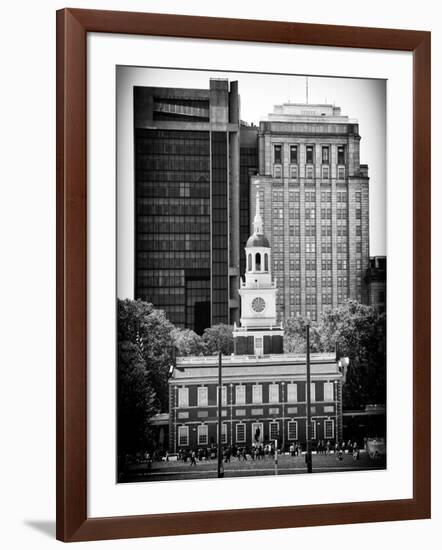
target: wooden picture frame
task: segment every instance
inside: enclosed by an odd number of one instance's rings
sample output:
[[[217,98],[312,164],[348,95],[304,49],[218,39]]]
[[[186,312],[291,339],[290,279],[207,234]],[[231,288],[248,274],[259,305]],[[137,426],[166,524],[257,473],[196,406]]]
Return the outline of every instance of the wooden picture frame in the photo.
[[[430,518],[430,148],[430,33],[405,30],[366,28],[252,20],[242,20],[140,13],[65,9],[57,12],[57,536],[61,541],[76,541],[293,527]],[[86,91],[87,57],[86,37],[89,32],[196,38],[405,51],[413,53],[413,381],[413,498],[409,499],[166,514],[100,518],[88,518],[87,511],[87,233],[87,187],[86,162],[87,95]]]

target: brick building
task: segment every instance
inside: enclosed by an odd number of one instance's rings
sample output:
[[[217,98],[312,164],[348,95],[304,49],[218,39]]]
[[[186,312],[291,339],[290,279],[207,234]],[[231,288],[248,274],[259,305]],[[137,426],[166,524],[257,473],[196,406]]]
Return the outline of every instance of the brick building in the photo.
[[[315,320],[324,308],[336,306],[348,298],[368,304],[368,293],[364,278],[369,262],[369,182],[367,165],[360,165],[360,139],[358,122],[341,114],[340,108],[331,105],[285,104],[275,108],[266,121],[260,122],[258,139],[259,157],[259,174],[251,177],[250,194],[252,198],[259,192],[265,232],[273,249],[273,268],[280,290],[278,298],[278,321],[300,314]],[[250,218],[254,216],[254,203],[251,201]]]
[[[235,353],[222,359],[222,444],[251,448],[252,444],[265,444],[277,438],[279,447],[284,449],[293,442],[306,443],[306,370],[305,355],[282,354],[283,327],[276,322],[276,298],[278,290],[271,272],[271,249],[264,233],[258,198],[253,231],[245,246],[246,272],[239,291],[241,299],[241,324],[234,326]],[[169,384],[169,450],[176,452],[180,450],[217,445],[219,368],[217,356],[178,357]],[[311,358],[311,405],[313,441],[342,439],[342,385],[345,380],[345,373],[334,354],[313,354]]]

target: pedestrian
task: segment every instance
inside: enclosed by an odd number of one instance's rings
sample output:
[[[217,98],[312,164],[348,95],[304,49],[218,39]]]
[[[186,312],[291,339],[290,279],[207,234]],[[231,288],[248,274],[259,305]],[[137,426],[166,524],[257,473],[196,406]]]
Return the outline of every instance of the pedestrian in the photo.
[[[353,460],[355,461],[359,459],[359,450],[356,442],[354,442],[353,445]]]
[[[326,444],[326,454],[329,455],[330,453],[331,444],[329,440],[328,440]]]
[[[197,465],[196,460],[196,455],[195,451],[192,451],[191,454],[191,459],[190,466],[194,465],[195,466]]]

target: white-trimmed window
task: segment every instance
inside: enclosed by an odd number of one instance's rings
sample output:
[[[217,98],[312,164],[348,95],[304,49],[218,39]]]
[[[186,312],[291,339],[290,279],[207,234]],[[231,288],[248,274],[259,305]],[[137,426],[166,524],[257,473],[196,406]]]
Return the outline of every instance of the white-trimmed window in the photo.
[[[312,403],[316,401],[316,395],[315,386],[315,382],[311,382],[310,387],[310,398]]]
[[[223,385],[221,390],[222,394],[222,400],[221,402],[222,406],[228,405],[227,404],[227,386]],[[219,393],[219,386],[217,386],[217,403],[218,405]]]
[[[262,386],[257,384],[252,386],[252,403],[255,404],[261,404],[262,402]]]
[[[315,420],[311,420],[310,425],[310,437],[313,441],[314,440],[316,439],[316,422]]]
[[[189,443],[189,427],[187,426],[179,426],[178,429],[178,445],[181,446],[187,446]]]
[[[182,388],[178,388],[178,406],[181,407],[188,407],[189,405],[189,389],[186,387]]]
[[[270,384],[269,387],[269,402],[272,403],[279,403],[279,385],[277,384]]]
[[[245,404],[246,400],[246,386],[244,385],[237,385],[235,389],[235,403],[238,404]]]
[[[324,383],[324,401],[333,401],[334,399],[333,382],[328,382]]]
[[[292,384],[287,384],[287,402],[292,403],[294,403],[298,401],[297,392],[297,384],[295,383],[290,383]]]
[[[288,424],[288,439],[291,440],[297,440],[298,438],[298,422],[296,421],[289,421]]]
[[[330,439],[334,438],[334,420],[332,419],[328,419],[324,421],[324,438],[326,439]]]
[[[222,423],[221,428],[221,442],[222,444],[226,444],[227,442],[227,425],[226,423]],[[218,439],[218,424],[217,426],[217,441]]]
[[[278,438],[279,432],[279,423],[277,422],[271,422],[269,425],[269,436],[270,440],[274,440]]]
[[[207,406],[208,404],[208,388],[205,386],[201,386],[203,387],[198,387],[197,392],[197,402],[198,406]]]
[[[245,429],[246,425],[242,423],[240,423],[236,425],[236,441],[237,443],[241,443],[245,442],[246,438],[245,436],[246,434]]]
[[[198,445],[207,445],[208,443],[208,426],[207,424],[203,424],[198,426]]]
[[[293,163],[290,167],[290,177],[293,179],[297,179],[298,177],[298,166],[294,164]]]

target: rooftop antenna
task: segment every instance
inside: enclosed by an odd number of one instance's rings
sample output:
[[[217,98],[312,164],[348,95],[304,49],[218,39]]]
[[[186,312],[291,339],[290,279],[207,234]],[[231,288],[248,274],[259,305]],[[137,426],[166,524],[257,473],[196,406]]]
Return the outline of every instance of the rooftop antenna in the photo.
[[[308,76],[306,76],[306,103],[307,105],[309,101],[308,98]]]

